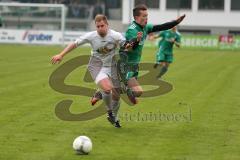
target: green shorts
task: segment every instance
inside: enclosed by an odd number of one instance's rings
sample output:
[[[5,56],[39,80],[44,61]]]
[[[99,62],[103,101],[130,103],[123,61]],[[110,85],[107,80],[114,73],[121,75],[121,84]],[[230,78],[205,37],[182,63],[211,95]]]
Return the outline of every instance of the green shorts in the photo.
[[[127,85],[127,81],[132,78],[135,77],[137,79],[139,71],[139,67],[138,64],[129,64],[123,61],[119,60],[117,64],[118,71],[118,75],[120,79],[120,81],[121,81],[126,85]]]
[[[134,77],[137,79],[139,70],[139,64],[137,63],[132,63],[128,62],[128,57],[127,55],[128,53],[124,51],[120,51],[119,53],[119,57],[117,61],[117,64],[118,76],[121,82],[122,82],[126,85],[127,85],[128,80]]]
[[[156,58],[157,62],[165,62],[172,63],[173,61],[173,54],[166,54],[163,52],[159,52],[156,54]]]

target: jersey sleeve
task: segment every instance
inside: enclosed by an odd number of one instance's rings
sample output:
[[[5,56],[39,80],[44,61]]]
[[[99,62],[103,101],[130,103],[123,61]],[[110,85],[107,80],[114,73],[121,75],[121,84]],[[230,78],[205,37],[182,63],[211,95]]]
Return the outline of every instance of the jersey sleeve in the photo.
[[[87,33],[81,36],[77,39],[76,39],[74,43],[77,45],[75,46],[79,46],[82,45],[86,43],[89,43],[90,42],[91,34],[92,33]]]
[[[125,34],[126,40],[130,40],[137,37],[137,30],[132,28],[129,28],[126,32]]]
[[[118,33],[120,32],[115,32],[115,39],[120,46],[121,46],[125,43],[126,39],[123,35],[124,34]]]
[[[179,34],[177,34],[176,38],[176,42],[181,43],[181,35]]]
[[[153,24],[148,24],[146,25],[147,33],[151,33],[153,28]]]
[[[158,36],[160,37],[164,37],[165,31],[163,31],[159,33]]]

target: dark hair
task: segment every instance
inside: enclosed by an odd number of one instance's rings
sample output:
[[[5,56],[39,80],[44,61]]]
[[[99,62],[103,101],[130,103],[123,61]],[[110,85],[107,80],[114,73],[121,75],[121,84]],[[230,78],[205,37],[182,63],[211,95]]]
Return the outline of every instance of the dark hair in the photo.
[[[140,4],[136,6],[135,7],[133,10],[133,17],[138,16],[140,15],[140,11],[144,11],[147,10],[147,6],[143,4]]]
[[[95,23],[97,22],[104,21],[107,25],[108,23],[108,21],[106,16],[101,14],[97,14],[95,17]]]

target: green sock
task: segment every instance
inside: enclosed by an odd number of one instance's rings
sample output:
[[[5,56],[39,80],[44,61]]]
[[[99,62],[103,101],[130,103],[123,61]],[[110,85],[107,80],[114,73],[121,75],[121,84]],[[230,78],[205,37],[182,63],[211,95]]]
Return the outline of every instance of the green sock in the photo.
[[[168,70],[168,67],[167,66],[163,66],[160,68],[160,72],[157,77],[157,78],[161,78]]]

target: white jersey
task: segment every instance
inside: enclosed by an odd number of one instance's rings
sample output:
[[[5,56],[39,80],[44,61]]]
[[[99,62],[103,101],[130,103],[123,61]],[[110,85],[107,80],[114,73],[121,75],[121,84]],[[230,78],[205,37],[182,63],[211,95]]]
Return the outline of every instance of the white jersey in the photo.
[[[125,39],[125,37],[120,33],[113,30],[109,29],[107,34],[105,37],[101,37],[97,32],[98,31],[94,31],[84,34],[86,35],[80,36],[77,40],[76,38],[75,44],[78,46],[89,42],[92,48],[91,53],[91,58],[89,62],[89,65],[98,65],[95,63],[100,62],[102,66],[106,67],[114,65],[113,64],[113,57],[116,53],[116,48],[123,43],[124,43]]]

